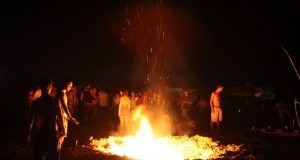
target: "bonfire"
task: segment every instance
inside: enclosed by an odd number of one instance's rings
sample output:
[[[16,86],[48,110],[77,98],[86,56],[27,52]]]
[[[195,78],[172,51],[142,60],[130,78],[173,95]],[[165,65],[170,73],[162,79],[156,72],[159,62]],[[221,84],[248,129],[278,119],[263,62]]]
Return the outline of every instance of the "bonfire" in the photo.
[[[229,144],[231,145],[222,145],[208,137],[204,137],[197,135],[191,137],[187,136],[173,136],[169,135],[165,136],[158,136],[154,133],[150,123],[146,116],[140,116],[139,121],[140,122],[139,127],[135,134],[131,135],[123,136],[111,136],[107,138],[93,139],[91,142],[93,149],[101,152],[108,155],[116,155],[133,159],[146,160],[173,160],[196,159],[212,159],[223,158],[227,152],[236,152],[240,150],[241,145]]]

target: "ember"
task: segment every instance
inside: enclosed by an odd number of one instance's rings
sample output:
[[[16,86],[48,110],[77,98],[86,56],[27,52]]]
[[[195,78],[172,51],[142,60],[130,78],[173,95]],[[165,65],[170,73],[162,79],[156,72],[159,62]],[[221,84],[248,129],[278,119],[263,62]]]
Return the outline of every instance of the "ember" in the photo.
[[[226,146],[217,144],[219,143],[214,141],[210,138],[197,135],[192,137],[182,136],[161,135],[160,131],[164,133],[172,125],[167,125],[163,127],[159,126],[163,123],[168,123],[168,116],[158,112],[164,109],[162,101],[164,96],[160,95],[156,100],[157,105],[151,105],[142,107],[149,112],[154,111],[154,113],[145,114],[139,108],[131,117],[135,123],[125,126],[130,126],[130,132],[135,127],[132,135],[124,134],[127,127],[120,127],[120,132],[123,136],[112,136],[91,141],[93,149],[109,155],[115,155],[127,157],[135,159],[150,160],[160,160],[158,159],[169,160],[196,159],[206,159],[221,158],[226,152],[230,151],[234,152],[240,149],[240,145],[230,145]],[[136,49],[136,53],[142,53],[143,60],[138,61],[138,66],[143,66],[147,69],[142,69],[137,75],[138,78],[145,76],[143,80],[145,85],[150,86],[152,91],[160,93],[162,88],[166,85],[169,75],[165,75],[171,70],[170,65],[176,63],[182,64],[185,62],[176,62],[183,58],[178,58],[179,54],[175,54],[179,52],[174,48],[173,39],[169,32],[164,32],[169,28],[170,18],[165,16],[170,14],[161,1],[157,1],[156,7],[146,7],[142,5],[135,8],[137,16],[131,15],[127,6],[125,23],[122,28],[123,32],[121,40],[130,46]],[[150,123],[154,116],[157,121]],[[170,53],[177,55],[171,58]],[[144,26],[147,26],[147,31],[144,31]],[[123,118],[120,118],[120,122],[124,122]],[[156,125],[152,128],[151,123]],[[161,121],[158,117],[163,117]],[[148,96],[145,100],[148,101]],[[140,73],[146,71],[146,73]],[[148,104],[147,102],[142,104]],[[158,14],[153,14],[155,12]]]
[[[135,159],[147,160],[160,159],[176,160],[189,159],[211,159],[222,158],[226,152],[234,152],[239,151],[241,145],[229,145],[225,146],[211,140],[211,138],[196,135],[192,137],[184,136],[174,136],[156,137],[152,130],[151,126],[148,121],[146,117],[141,117],[141,123],[140,128],[137,133],[133,136],[129,135],[130,136],[119,137],[111,136],[107,138],[102,138],[98,140],[92,140],[91,144],[95,150],[97,150],[109,155],[113,154],[114,155],[123,156]]]

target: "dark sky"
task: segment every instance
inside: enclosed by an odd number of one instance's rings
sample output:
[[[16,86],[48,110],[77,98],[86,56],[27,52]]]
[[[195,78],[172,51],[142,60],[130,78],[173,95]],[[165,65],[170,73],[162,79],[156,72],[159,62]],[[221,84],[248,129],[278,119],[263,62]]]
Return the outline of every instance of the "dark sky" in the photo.
[[[106,84],[129,82],[128,78],[135,68],[132,64],[134,49],[122,44],[120,32],[124,18],[124,11],[127,5],[132,6],[139,4],[156,4],[156,1],[128,0],[100,1],[72,1],[67,2],[39,1],[13,1],[8,4],[1,4],[1,26],[2,30],[1,59],[1,84],[24,81],[30,81],[42,76],[61,78],[69,77],[79,81],[88,80]],[[207,1],[195,0],[165,0],[165,5],[173,10],[174,35],[181,45],[181,49],[184,54],[185,65],[178,75],[186,78],[187,83],[207,83],[224,82],[230,84],[258,83],[263,84],[291,84],[298,83],[296,75],[287,58],[279,45],[280,42],[288,49],[295,62],[300,65],[299,28],[299,10],[297,3],[293,0],[263,2],[254,0],[232,1],[223,1],[211,0]],[[180,21],[176,22],[177,14]],[[185,68],[191,72],[184,72]]]

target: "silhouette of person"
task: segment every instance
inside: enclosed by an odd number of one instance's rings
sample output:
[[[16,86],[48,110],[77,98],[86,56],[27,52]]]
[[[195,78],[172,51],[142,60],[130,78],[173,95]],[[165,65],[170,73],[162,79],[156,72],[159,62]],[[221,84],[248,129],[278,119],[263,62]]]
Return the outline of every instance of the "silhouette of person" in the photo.
[[[43,79],[40,84],[42,94],[40,98],[38,98],[32,102],[32,108],[29,117],[29,127],[28,142],[31,142],[32,136],[32,131],[35,127],[35,135],[34,148],[35,148],[34,152],[33,159],[37,160],[44,159],[43,157],[46,157],[46,159],[56,160],[60,160],[60,149],[58,144],[59,138],[65,136],[65,131],[63,127],[63,123],[62,110],[60,102],[57,98],[51,97],[50,94],[52,87],[52,81],[49,79]]]
[[[181,116],[182,120],[187,120],[191,117],[188,116],[190,116],[190,112],[192,108],[192,104],[193,102],[192,98],[189,93],[188,90],[184,90],[183,93],[183,95],[181,97],[181,106],[180,104]]]

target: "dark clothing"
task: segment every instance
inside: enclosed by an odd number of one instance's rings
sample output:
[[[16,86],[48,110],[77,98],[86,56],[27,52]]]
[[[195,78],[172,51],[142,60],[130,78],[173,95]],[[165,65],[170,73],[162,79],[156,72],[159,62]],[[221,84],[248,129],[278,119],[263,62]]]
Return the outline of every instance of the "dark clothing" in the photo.
[[[78,100],[76,96],[75,92],[68,92],[67,96],[68,100],[68,105],[67,103],[68,107],[69,110],[70,112],[72,116],[77,105]]]
[[[38,99],[33,102],[32,107],[31,114],[33,114],[37,127],[37,133],[51,133],[56,135],[57,136],[59,135],[59,131],[56,127],[58,118],[57,115],[60,114],[61,114],[61,109],[59,104],[59,100],[50,96],[44,96]]]
[[[50,96],[46,95],[39,98],[32,103],[32,109],[30,114],[30,118],[36,129],[35,140],[35,146],[34,159],[38,160],[43,158],[46,154],[46,159],[56,160],[60,159],[59,156],[60,151],[57,144],[59,138],[64,132],[62,124],[62,116],[60,103],[58,99]]]
[[[185,120],[190,120],[191,117],[190,116],[191,112],[190,114],[192,108],[192,104],[193,100],[191,96],[182,96],[181,99],[181,116],[182,120],[187,121]]]
[[[181,105],[182,109],[186,109],[190,110],[192,105],[193,99],[191,96],[182,96],[181,101]]]
[[[34,160],[42,160],[45,154],[46,155],[47,155],[46,159],[49,160],[59,160],[60,158],[60,149],[58,145],[58,138],[52,133],[37,133],[36,138],[35,148],[34,155]]]
[[[90,91],[89,90],[87,91],[83,91],[83,101],[86,103],[91,103],[93,100],[94,99]]]

